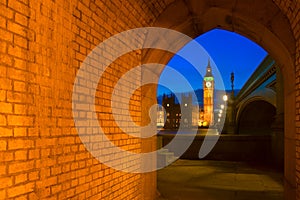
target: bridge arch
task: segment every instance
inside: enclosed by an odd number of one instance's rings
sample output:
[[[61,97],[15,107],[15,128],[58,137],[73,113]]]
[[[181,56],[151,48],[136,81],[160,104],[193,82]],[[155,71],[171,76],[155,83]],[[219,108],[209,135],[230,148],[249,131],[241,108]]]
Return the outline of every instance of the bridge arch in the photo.
[[[273,133],[271,128],[276,116],[276,107],[267,101],[263,100],[264,99],[259,97],[257,98],[253,98],[246,103],[241,110],[239,116],[238,120],[236,121],[237,125],[237,133],[240,134],[248,134],[252,135],[263,134],[269,134]]]
[[[275,108],[277,108],[276,95],[276,94],[272,89],[265,88],[263,89],[264,90],[256,91],[238,104],[235,108],[236,108],[236,112],[235,121],[238,122],[244,109],[250,104],[256,101],[264,101],[268,103],[274,107]]]

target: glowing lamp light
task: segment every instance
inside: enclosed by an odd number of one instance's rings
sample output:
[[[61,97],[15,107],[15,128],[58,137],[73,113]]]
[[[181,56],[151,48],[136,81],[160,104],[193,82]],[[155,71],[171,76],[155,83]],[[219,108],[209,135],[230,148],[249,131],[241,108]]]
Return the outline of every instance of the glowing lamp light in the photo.
[[[228,96],[226,95],[223,96],[223,101],[226,101],[224,102],[228,101]]]

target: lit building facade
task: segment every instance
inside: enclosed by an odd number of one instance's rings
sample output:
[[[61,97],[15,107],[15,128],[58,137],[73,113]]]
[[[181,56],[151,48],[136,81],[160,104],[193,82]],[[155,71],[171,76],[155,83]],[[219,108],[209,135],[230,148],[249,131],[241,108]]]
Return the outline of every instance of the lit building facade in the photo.
[[[210,125],[214,123],[214,82],[214,78],[212,74],[212,70],[211,68],[210,61],[208,61],[208,65],[206,69],[206,74],[203,81],[203,93],[204,91],[203,98],[203,103],[204,114],[203,119],[204,117],[204,125]],[[201,115],[199,118],[201,119]]]
[[[162,106],[158,106],[157,109],[157,127],[161,128],[162,127],[164,126],[165,122],[165,112],[163,107]]]

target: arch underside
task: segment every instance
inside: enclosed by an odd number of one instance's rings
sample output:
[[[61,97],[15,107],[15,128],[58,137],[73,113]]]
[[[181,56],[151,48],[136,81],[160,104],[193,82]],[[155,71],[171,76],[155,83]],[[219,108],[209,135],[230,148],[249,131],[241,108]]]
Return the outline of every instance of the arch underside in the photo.
[[[295,41],[288,20],[276,5],[271,1],[260,1],[256,0],[251,2],[247,1],[232,1],[228,0],[216,1],[179,0],[170,2],[169,6],[163,11],[153,24],[153,26],[168,28],[178,31],[194,38],[215,28],[218,28],[235,32],[244,36],[255,42],[265,49],[272,57],[276,58],[276,62],[280,65],[281,69],[289,78],[294,77],[293,71],[295,52]],[[167,63],[171,57],[161,53],[162,52],[157,53],[154,51],[148,51],[143,53],[143,62],[146,62],[155,56],[156,61],[160,61],[162,63]],[[289,91],[295,89],[290,86]],[[159,70],[157,74],[162,73]]]
[[[295,88],[295,73],[296,42],[290,22],[283,10],[270,0],[263,1],[257,0],[242,0],[238,1],[222,0],[209,0],[205,1],[191,0],[169,0],[166,9],[157,18],[153,24],[155,26],[173,29],[183,33],[193,38],[198,36],[215,28],[219,28],[237,33],[246,37],[264,48],[277,63],[283,76],[284,88],[284,122],[285,162],[285,190],[289,199],[294,197],[296,185],[296,178],[295,168],[296,164],[295,151],[295,142],[296,132],[294,120],[296,115]],[[159,53],[149,50],[142,55],[142,62],[147,62],[154,59],[162,63],[166,63],[171,59],[171,55]],[[158,81],[159,76],[163,69],[160,69],[156,71]],[[154,91],[150,94],[155,94],[156,89],[155,86],[150,90]]]

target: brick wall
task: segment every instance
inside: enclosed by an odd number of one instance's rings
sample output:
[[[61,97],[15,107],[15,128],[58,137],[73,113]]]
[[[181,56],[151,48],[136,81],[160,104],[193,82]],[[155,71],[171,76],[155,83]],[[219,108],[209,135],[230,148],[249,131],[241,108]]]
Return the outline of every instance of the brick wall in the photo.
[[[56,1],[45,0],[1,0],[0,9],[0,102],[0,199],[143,199],[144,193],[143,175],[125,173],[117,171],[99,163],[85,148],[77,134],[72,117],[72,91],[76,73],[85,57],[94,47],[107,38],[117,33],[131,28],[145,26],[150,23],[158,11],[149,9],[145,3],[140,4],[135,1],[77,1],[60,0]],[[139,54],[129,53],[109,68],[99,85],[97,95],[97,100],[100,104],[98,112],[104,112],[110,109],[110,101],[101,104],[101,100],[109,98],[112,88],[120,76],[132,67],[138,64]],[[107,134],[115,143],[125,148],[129,146],[132,151],[141,152],[141,140],[127,137],[117,128],[111,119],[102,123]],[[136,122],[141,121],[140,104],[141,91],[137,90],[131,101],[133,117]],[[155,192],[155,186],[147,189]],[[120,71],[116,76],[115,71]]]
[[[298,1],[286,1],[285,6],[285,12],[286,12],[291,24],[292,29],[296,39],[296,45],[295,64],[296,84],[295,88],[296,92],[296,135],[295,140],[296,138],[296,177],[297,199],[300,199],[300,114],[299,110],[300,108],[300,92],[299,94],[300,86],[300,78],[299,80],[300,74],[300,2]],[[280,5],[284,4],[282,3],[282,1]]]
[[[295,140],[296,150],[296,156],[295,154],[296,160],[296,175],[295,179],[296,185],[296,199],[300,199],[300,111],[299,113],[300,105],[300,95],[299,91],[300,87],[299,88],[300,80],[299,78],[300,74],[300,2],[298,1],[286,0],[275,0],[276,5],[277,4],[287,17],[289,19],[294,36],[296,40],[296,46],[295,55],[293,55],[295,60],[294,62],[295,66],[296,83],[295,87],[296,95],[296,108],[295,106],[296,111],[295,122],[296,134],[293,139]],[[291,120],[293,120],[291,115]]]

